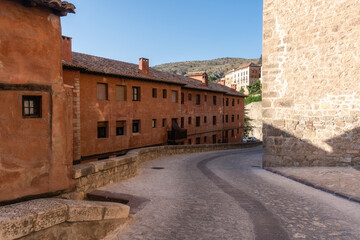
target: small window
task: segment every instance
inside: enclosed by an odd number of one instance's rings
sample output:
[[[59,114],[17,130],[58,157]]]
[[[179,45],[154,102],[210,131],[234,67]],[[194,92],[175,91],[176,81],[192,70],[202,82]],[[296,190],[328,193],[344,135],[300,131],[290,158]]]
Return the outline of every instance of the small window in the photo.
[[[181,117],[181,128],[184,128],[184,117]]]
[[[200,105],[200,94],[197,94],[196,97],[196,105]]]
[[[125,135],[125,121],[116,121],[116,136],[120,136]]]
[[[234,122],[235,118],[235,116],[233,114],[231,117],[231,121]]]
[[[212,138],[213,144],[216,144],[216,135],[212,135]]]
[[[213,105],[214,105],[218,104],[217,103],[216,104],[217,100],[216,96],[213,96]]]
[[[172,91],[172,101],[173,103],[177,103],[178,101],[178,91]]]
[[[213,125],[216,125],[216,116],[213,116]]]
[[[188,117],[188,124],[191,125],[192,124],[192,120],[191,117]]]
[[[188,139],[188,144],[191,145],[192,144],[192,140],[190,139]]]
[[[135,101],[140,101],[140,87],[132,87],[132,100]]]
[[[204,102],[207,102],[207,95],[204,95]]]
[[[207,123],[207,116],[204,116],[204,123]]]
[[[108,122],[106,121],[104,122],[98,122],[97,125],[97,134],[98,138],[107,138],[108,136]]]
[[[226,115],[225,118],[225,122],[228,123],[228,115]]]
[[[208,137],[204,136],[204,143],[207,143],[207,138]]]
[[[188,100],[191,101],[192,101],[192,96],[190,92],[188,95]]]
[[[165,89],[163,89],[163,98],[167,98],[167,90]]]
[[[100,100],[107,100],[108,98],[108,87],[106,83],[97,83],[97,99]]]
[[[196,127],[200,126],[200,117],[196,117]]]
[[[236,105],[235,104],[235,99],[232,99],[232,106]]]
[[[153,98],[157,98],[157,90],[158,89],[154,88],[152,90],[152,96]]]
[[[22,103],[23,107],[22,112],[23,118],[41,118],[42,116],[42,96],[22,96]]]
[[[166,118],[162,119],[162,127],[166,127],[166,119],[164,119]]]
[[[184,93],[181,93],[181,104],[184,104]]]
[[[126,101],[126,87],[121,85],[117,85],[116,88],[116,100],[119,101]]]
[[[139,133],[140,131],[140,120],[133,120],[132,127],[132,132],[135,133]]]
[[[197,137],[196,140],[196,144],[200,144],[200,137]]]
[[[152,119],[152,128],[156,128],[156,119]]]

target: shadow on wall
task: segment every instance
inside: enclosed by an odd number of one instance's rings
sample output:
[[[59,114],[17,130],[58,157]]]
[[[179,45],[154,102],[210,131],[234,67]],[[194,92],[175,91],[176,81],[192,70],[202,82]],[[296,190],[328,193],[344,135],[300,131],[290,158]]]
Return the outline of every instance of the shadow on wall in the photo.
[[[322,142],[321,146],[315,146],[310,139],[301,139],[280,129],[264,123],[263,126],[263,167],[298,166],[356,166],[360,165],[360,128],[355,128],[340,135]]]

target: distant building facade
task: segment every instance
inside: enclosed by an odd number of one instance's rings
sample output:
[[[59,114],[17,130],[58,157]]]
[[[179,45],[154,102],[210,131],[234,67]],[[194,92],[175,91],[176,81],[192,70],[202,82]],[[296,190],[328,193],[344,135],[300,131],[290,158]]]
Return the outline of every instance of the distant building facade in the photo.
[[[226,86],[231,87],[234,85],[236,86],[236,91],[240,91],[241,87],[242,88],[247,92],[247,86],[251,85],[257,80],[261,78],[261,65],[259,65],[251,62],[247,64],[227,72],[225,75],[225,82]]]

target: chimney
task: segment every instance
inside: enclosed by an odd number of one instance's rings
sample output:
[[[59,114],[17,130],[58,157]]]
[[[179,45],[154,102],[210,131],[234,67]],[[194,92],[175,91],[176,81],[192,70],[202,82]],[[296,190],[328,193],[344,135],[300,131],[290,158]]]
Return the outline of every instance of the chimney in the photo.
[[[149,59],[143,58],[139,58],[139,69],[140,73],[144,75],[148,75],[149,73]]]
[[[206,72],[202,74],[202,81],[203,85],[207,87],[208,85],[208,76]]]
[[[72,61],[72,38],[64,36],[62,36],[62,60],[70,62]]]

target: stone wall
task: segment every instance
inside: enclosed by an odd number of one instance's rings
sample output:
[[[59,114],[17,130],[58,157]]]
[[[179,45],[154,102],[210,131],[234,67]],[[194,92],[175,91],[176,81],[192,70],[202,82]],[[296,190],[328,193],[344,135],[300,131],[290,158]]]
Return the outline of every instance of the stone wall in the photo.
[[[298,1],[265,0],[263,18],[263,96],[264,152],[263,156],[264,166],[319,166],[358,165],[360,161],[360,63],[360,0]]]
[[[129,151],[126,155],[119,157],[89,163],[74,165],[73,178],[76,182],[76,186],[72,192],[64,194],[60,197],[64,198],[80,200],[86,198],[86,193],[93,191],[97,188],[136,176],[138,165],[146,161],[152,160],[157,158],[179,154],[213,151],[222,150],[241,148],[246,148],[261,145],[261,143],[232,143],[230,144],[198,145],[179,145],[154,147],[137,149]]]
[[[263,138],[262,129],[262,102],[254,102],[247,105],[246,105],[247,117],[251,118],[250,125],[253,127],[249,134],[249,136],[254,137],[260,140],[264,139]]]

